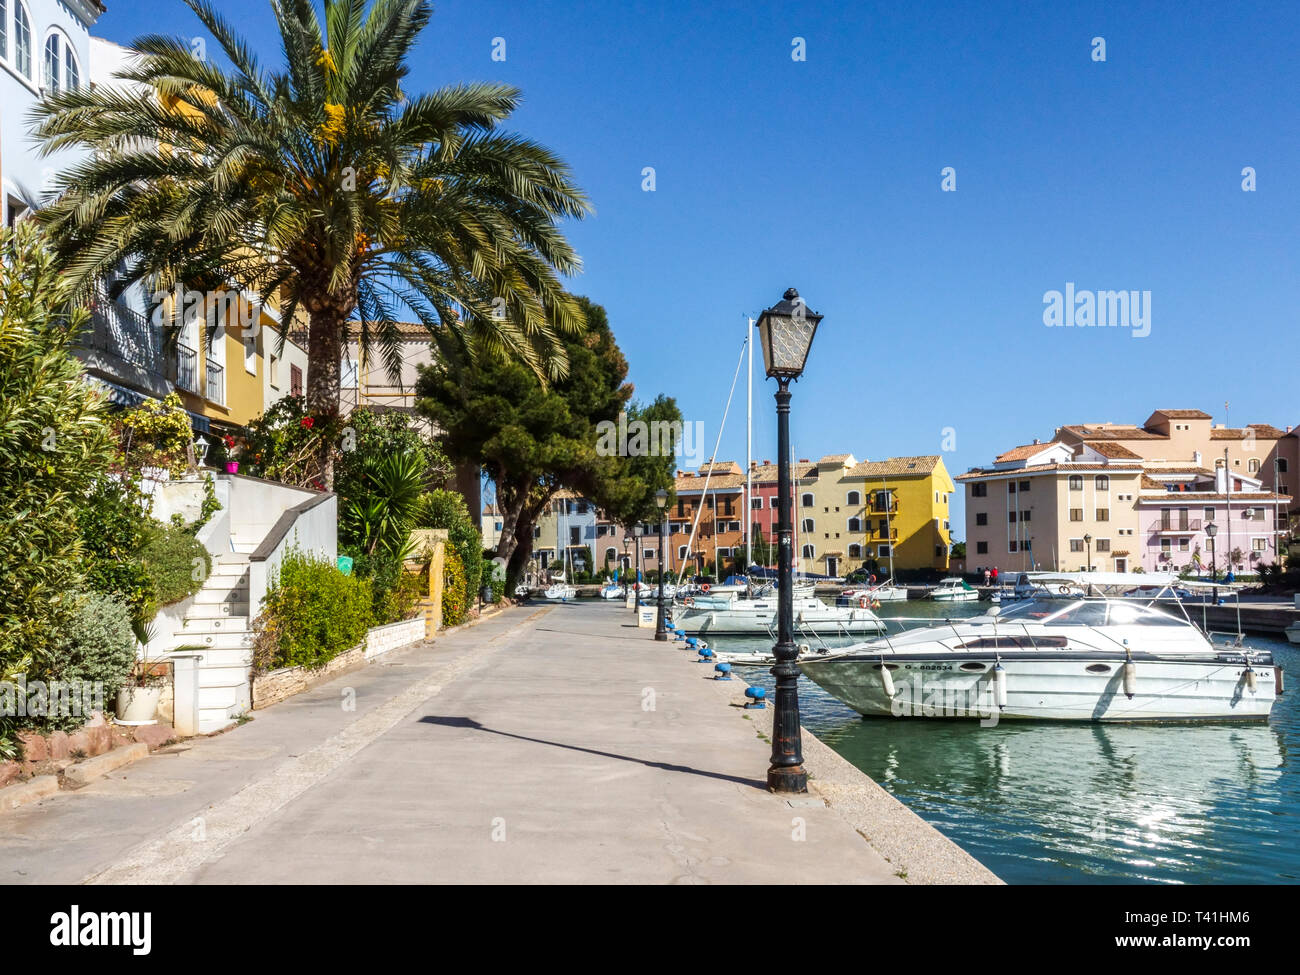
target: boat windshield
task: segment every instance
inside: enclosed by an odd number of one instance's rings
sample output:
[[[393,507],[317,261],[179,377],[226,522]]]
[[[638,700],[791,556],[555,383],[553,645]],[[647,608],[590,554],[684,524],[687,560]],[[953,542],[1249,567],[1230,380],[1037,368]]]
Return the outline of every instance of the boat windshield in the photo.
[[[1128,602],[1103,600],[1078,600],[1062,606],[1060,600],[1029,599],[1006,607],[998,616],[998,621],[1011,620],[1040,623],[1047,626],[1081,625],[1088,626],[1115,625],[1186,625],[1186,621],[1152,608]]]

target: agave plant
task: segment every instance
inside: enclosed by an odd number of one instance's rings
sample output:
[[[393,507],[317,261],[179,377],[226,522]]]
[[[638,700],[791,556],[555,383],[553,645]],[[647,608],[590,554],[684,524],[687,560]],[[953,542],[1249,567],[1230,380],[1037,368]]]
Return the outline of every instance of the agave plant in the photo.
[[[201,290],[235,285],[281,303],[281,330],[289,330],[300,310],[308,321],[308,408],[319,417],[337,416],[340,366],[346,341],[355,337],[395,374],[402,360],[397,319],[418,319],[436,345],[520,359],[543,376],[562,376],[567,366],[559,336],[582,331],[582,312],[558,281],[581,265],[557,224],[591,210],[564,163],[546,147],[500,129],[519,101],[517,89],[492,83],[464,84],[418,95],[402,89],[414,43],[432,15],[429,0],[373,0],[325,0],[322,19],[311,0],[272,0],[284,60],[279,70],[269,71],[208,0],[184,0],[223,49],[232,69],[195,56],[185,39],[151,35],[134,42],[139,58],[111,84],[59,92],[36,109],[37,132],[46,154],[70,148],[84,151],[84,161],[63,171],[41,215],[65,271],[84,292],[106,277],[118,288],[142,278],[156,294],[180,285]]]

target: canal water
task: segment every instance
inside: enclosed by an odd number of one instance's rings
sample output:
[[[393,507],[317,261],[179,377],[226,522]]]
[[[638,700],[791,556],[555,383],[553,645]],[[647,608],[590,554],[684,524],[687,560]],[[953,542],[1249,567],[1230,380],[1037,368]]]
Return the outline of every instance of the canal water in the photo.
[[[1249,646],[1271,649],[1288,673],[1291,689],[1276,703],[1268,723],[1124,725],[1006,722],[984,729],[975,721],[864,718],[803,677],[799,685],[804,726],[1009,883],[1298,883],[1300,868],[1300,652],[1284,640],[1248,638]],[[879,616],[937,618],[976,615],[988,606],[911,601],[883,604]],[[737,667],[737,674],[751,684],[773,687],[766,667]],[[715,638],[715,649],[758,649],[765,641]]]

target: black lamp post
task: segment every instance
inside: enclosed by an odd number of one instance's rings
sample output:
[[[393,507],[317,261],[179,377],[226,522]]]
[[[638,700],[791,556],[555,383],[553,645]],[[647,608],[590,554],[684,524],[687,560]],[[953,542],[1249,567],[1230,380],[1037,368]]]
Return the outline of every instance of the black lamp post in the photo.
[[[641,578],[642,548],[641,540],[642,536],[642,525],[638,522],[633,528],[633,543],[636,547],[636,569],[634,581],[635,587],[634,591],[633,606],[634,615],[639,611],[640,599],[639,583]]]
[[[656,492],[655,498],[659,513],[658,583],[656,631],[655,637],[656,641],[667,641],[668,637],[665,624],[664,597],[664,525],[665,511],[667,500],[667,490],[661,489]]]
[[[1212,581],[1217,581],[1217,564],[1215,552],[1215,538],[1219,527],[1212,521],[1205,525],[1205,532],[1208,538],[1210,547],[1212,568]]]
[[[628,586],[628,575],[631,569],[630,550],[631,538],[625,531],[623,546],[624,554],[623,563],[624,599],[626,600],[629,591]]]
[[[1091,559],[1091,551],[1092,535],[1085,533],[1084,540],[1087,547],[1087,559],[1085,568],[1088,572],[1092,570]]]
[[[757,322],[767,378],[777,378],[778,460],[778,639],[774,648],[775,706],[771,761],[767,777],[769,790],[779,793],[802,793],[807,791],[807,775],[802,766],[801,731],[797,684],[799,670],[796,663],[798,652],[793,639],[793,611],[792,492],[789,423],[791,393],[788,386],[802,374],[815,332],[823,316],[810,312],[795,288],[787,289],[781,302],[762,312]]]

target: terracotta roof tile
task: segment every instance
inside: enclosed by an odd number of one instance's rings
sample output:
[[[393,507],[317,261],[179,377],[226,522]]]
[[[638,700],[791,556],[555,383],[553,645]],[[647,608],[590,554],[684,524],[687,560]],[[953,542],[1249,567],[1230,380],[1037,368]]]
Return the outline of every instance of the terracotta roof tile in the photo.
[[[848,478],[869,478],[885,476],[923,476],[931,474],[937,468],[941,459],[939,455],[920,455],[890,458],[880,461],[864,461],[847,470],[844,476]]]
[[[1200,410],[1196,409],[1158,409],[1153,413],[1172,419],[1212,419],[1211,415]]]
[[[1085,445],[1108,458],[1119,459],[1140,459],[1140,455],[1119,444],[1105,441],[1085,441]]]

